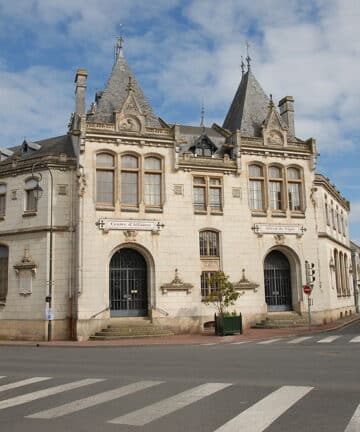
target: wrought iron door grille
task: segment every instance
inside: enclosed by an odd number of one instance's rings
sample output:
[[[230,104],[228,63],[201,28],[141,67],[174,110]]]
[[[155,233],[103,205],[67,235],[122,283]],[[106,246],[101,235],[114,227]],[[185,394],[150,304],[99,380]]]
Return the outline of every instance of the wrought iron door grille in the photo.
[[[147,307],[148,303],[147,294],[147,272],[146,263],[143,257],[137,252],[131,249],[122,249],[113,256],[110,263],[109,281],[110,289],[110,304],[111,316],[143,316],[147,315]]]
[[[265,298],[269,311],[284,311],[292,309],[291,282],[290,273],[290,267],[287,258],[280,252],[274,251],[266,258],[265,263],[264,275],[265,289]]]

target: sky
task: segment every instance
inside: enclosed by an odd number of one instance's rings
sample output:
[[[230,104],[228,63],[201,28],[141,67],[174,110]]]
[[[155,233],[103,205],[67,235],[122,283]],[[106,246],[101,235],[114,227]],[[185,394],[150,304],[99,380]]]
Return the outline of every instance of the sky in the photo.
[[[96,90],[103,89],[113,65],[115,39],[120,35],[124,36],[124,54],[138,81],[158,116],[171,123],[200,125],[201,105],[204,100],[206,125],[222,124],[241,77],[241,56],[247,56],[246,45],[248,41],[253,72],[267,94],[272,94],[275,103],[288,94],[295,98],[295,133],[300,139],[316,138],[319,154],[317,170],[328,177],[351,203],[350,230],[352,240],[360,244],[360,34],[360,0],[85,0],[0,0],[0,147],[9,147],[20,144],[24,138],[34,141],[66,133],[69,118],[74,109],[74,79],[77,68],[85,68],[88,72],[87,107],[93,101]]]

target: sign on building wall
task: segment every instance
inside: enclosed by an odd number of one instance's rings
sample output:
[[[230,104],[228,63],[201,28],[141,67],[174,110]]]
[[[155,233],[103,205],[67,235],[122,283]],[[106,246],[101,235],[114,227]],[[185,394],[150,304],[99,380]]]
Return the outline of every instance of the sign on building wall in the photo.
[[[132,220],[110,219],[99,219],[96,224],[100,229],[105,230],[125,230],[148,231],[159,231],[164,225],[158,221],[144,220]]]
[[[301,226],[302,225],[278,224],[254,224],[254,232],[257,234],[286,234],[303,235],[306,230],[307,229]]]

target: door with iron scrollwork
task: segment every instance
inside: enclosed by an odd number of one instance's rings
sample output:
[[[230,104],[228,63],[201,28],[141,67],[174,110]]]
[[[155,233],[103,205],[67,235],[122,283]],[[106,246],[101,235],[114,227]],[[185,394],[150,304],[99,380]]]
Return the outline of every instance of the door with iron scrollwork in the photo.
[[[291,274],[289,261],[284,254],[279,251],[273,251],[265,258],[264,269],[265,297],[269,312],[292,310],[291,279]]]
[[[146,262],[143,256],[135,250],[128,248],[124,248],[114,254],[110,262],[109,276],[110,298],[110,315],[114,317],[129,316],[127,317],[142,316],[146,316],[148,312],[147,279],[147,267]]]

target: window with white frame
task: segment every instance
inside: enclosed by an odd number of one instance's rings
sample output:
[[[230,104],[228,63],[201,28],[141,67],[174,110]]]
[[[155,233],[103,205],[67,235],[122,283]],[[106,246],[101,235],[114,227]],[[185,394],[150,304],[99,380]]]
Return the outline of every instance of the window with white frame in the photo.
[[[99,205],[110,206],[114,205],[114,189],[115,181],[114,183],[115,171],[115,160],[114,156],[108,153],[98,153],[96,156],[96,203]]]
[[[37,185],[37,180],[33,178],[26,181],[25,188],[25,211],[28,212],[36,212],[37,210],[37,201],[35,195],[35,188]]]
[[[145,158],[144,169],[144,202],[146,206],[160,207],[162,202],[162,193],[161,189],[162,185],[162,161],[159,157],[150,156]]]
[[[287,169],[287,179],[288,199],[289,211],[299,211],[303,210],[302,201],[302,180],[301,171],[297,168],[291,167]]]
[[[125,205],[137,207],[139,204],[139,172],[140,168],[139,163],[139,157],[132,155],[123,155],[121,158],[121,203]]]
[[[222,211],[222,183],[221,179],[217,177],[195,176],[193,179],[193,203],[196,210],[207,210],[208,208],[212,211]]]
[[[264,210],[264,170],[262,166],[255,164],[249,165],[249,202],[251,210]]]
[[[203,271],[201,274],[201,295],[204,299],[205,298],[218,290],[218,284],[213,280],[216,275],[217,272]]]
[[[284,210],[283,197],[283,183],[282,168],[275,166],[270,166],[268,170],[269,184],[269,205],[271,210]]]
[[[6,184],[0,184],[0,217],[4,217],[5,216],[6,208],[6,196],[7,188]]]

